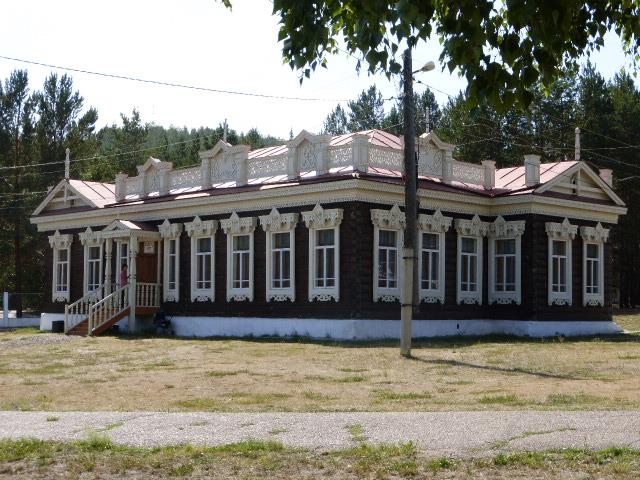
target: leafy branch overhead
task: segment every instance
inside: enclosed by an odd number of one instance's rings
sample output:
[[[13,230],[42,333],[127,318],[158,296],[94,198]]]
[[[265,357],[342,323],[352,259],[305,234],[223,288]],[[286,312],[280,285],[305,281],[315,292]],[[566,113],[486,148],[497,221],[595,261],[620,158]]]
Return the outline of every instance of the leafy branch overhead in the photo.
[[[532,101],[537,81],[548,88],[562,71],[574,66],[582,55],[589,54],[603,45],[605,32],[614,31],[619,35],[627,52],[637,60],[640,49],[640,3],[636,0],[566,0],[511,0],[507,1],[479,0],[388,1],[382,0],[322,0],[313,2],[296,0],[274,0],[274,14],[280,17],[278,40],[282,42],[284,58],[292,68],[302,71],[301,79],[308,76],[319,66],[325,67],[329,56],[340,51],[341,41],[348,52],[366,61],[368,72],[384,71],[388,76],[399,73],[401,69],[400,49],[437,36],[442,46],[440,61],[452,73],[456,68],[468,81],[468,96],[472,105],[487,102],[502,112],[513,105],[526,108]],[[223,0],[224,4],[230,7],[230,0]]]

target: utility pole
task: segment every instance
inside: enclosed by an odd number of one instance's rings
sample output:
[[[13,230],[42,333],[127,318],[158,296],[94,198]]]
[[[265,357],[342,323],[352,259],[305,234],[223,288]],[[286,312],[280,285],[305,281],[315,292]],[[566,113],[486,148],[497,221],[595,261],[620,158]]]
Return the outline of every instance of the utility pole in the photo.
[[[404,53],[403,76],[404,155],[405,195],[405,208],[406,224],[404,234],[403,263],[403,274],[401,294],[401,341],[400,350],[401,355],[409,357],[411,353],[412,323],[414,300],[414,268],[417,264],[416,259],[417,213],[417,176],[415,158],[415,122],[413,92],[413,77],[411,49],[407,48]]]

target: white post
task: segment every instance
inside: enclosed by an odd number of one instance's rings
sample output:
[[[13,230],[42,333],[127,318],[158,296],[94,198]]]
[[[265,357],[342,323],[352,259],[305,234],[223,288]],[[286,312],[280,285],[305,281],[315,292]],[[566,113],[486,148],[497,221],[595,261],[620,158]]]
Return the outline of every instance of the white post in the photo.
[[[112,240],[108,238],[105,241],[105,276],[104,280],[105,286],[105,295],[109,295],[111,293],[112,275]]]
[[[484,180],[483,185],[485,189],[489,190],[495,188],[495,174],[496,172],[495,161],[488,160],[484,160],[481,162],[484,168]]]
[[[70,178],[70,149],[68,148],[66,149],[65,166],[65,180],[69,180]]]
[[[576,161],[580,161],[580,149],[581,151],[580,142],[580,131],[579,127],[575,127],[575,135],[574,156],[574,160]]]
[[[130,239],[129,252],[130,256],[129,277],[129,303],[130,307],[129,320],[129,329],[130,333],[134,333],[136,330],[136,288],[137,256],[139,249],[138,238],[133,235]]]
[[[7,291],[3,292],[3,326],[5,327],[9,327],[9,295]]]

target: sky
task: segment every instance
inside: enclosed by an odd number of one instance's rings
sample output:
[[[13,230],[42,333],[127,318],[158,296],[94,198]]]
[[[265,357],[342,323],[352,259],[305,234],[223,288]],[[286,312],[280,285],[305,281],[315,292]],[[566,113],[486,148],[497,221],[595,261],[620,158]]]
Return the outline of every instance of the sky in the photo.
[[[396,96],[399,90],[399,78],[388,80],[384,75],[368,76],[366,71],[356,72],[356,60],[344,53],[330,58],[327,71],[321,68],[300,84],[299,73],[283,63],[280,46],[277,42],[278,18],[272,15],[272,3],[268,0],[235,0],[232,12],[215,0],[138,0],[99,2],[75,0],[9,0],[3,3],[3,20],[0,32],[0,55],[78,69],[209,88],[274,95],[324,99],[321,101],[296,101],[214,93],[167,87],[71,72],[76,88],[85,99],[85,106],[94,106],[99,113],[98,127],[120,122],[120,113],[130,114],[133,108],[139,109],[143,121],[165,126],[215,127],[226,118],[231,128],[243,133],[255,126],[261,133],[288,138],[290,129],[296,134],[303,129],[319,133],[327,114],[339,103],[354,98],[374,82],[385,98]],[[614,34],[608,36],[604,49],[593,56],[592,61],[605,78],[610,78],[623,67],[630,67]],[[455,94],[466,87],[465,80],[437,66],[434,71],[416,74],[418,79],[440,91]],[[0,79],[7,78],[12,70],[19,68],[28,69],[32,88],[38,90],[52,69],[0,59]],[[440,54],[439,42],[435,39],[417,47],[413,56],[415,69],[429,60],[437,61]],[[444,93],[433,91],[441,105],[448,99]],[[426,87],[416,84],[416,93]]]

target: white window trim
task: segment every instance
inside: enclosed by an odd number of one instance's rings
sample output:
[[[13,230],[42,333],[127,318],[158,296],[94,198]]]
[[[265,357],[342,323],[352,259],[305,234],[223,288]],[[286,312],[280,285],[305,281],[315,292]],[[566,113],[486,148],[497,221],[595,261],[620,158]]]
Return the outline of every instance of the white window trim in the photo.
[[[457,304],[475,304],[482,305],[483,289],[483,237],[487,235],[490,223],[481,221],[477,214],[471,220],[459,219],[455,219],[455,228],[457,232]],[[463,291],[461,289],[462,272],[461,251],[463,237],[471,237],[477,240],[477,288],[475,292]]]
[[[309,287],[308,298],[310,302],[315,300],[322,301],[339,301],[340,285],[340,227],[343,217],[343,209],[324,209],[317,203],[312,211],[302,212],[303,220],[309,231]],[[333,229],[335,241],[334,269],[336,277],[334,287],[315,287],[316,260],[315,252],[316,242],[316,230]]]
[[[49,242],[52,249],[52,261],[53,265],[52,280],[52,302],[69,302],[70,298],[70,274],[71,252],[70,248],[73,238],[71,234],[61,234],[57,229],[53,235],[48,237]],[[59,289],[59,285],[57,280],[57,276],[59,252],[65,249],[67,253],[66,272],[66,285],[62,285],[65,288]]]
[[[502,216],[498,216],[494,222],[490,224],[488,236],[489,236],[488,254],[489,256],[488,268],[489,288],[489,304],[507,304],[514,303],[520,306],[522,297],[521,250],[521,237],[525,230],[526,221],[505,221]],[[496,240],[510,240],[515,239],[515,290],[512,292],[500,292],[496,291],[496,285],[495,270],[496,262],[495,258],[496,250]]]
[[[180,235],[183,227],[181,223],[170,223],[166,219],[159,227],[160,234],[163,239],[163,298],[164,302],[179,302],[180,276]],[[175,240],[176,246],[175,288],[169,289],[169,240]]]
[[[570,224],[566,217],[562,223],[546,222],[545,227],[548,237],[548,305],[572,305],[572,242],[576,235],[578,227]],[[554,240],[566,242],[566,267],[565,276],[567,285],[566,292],[552,292],[553,275],[552,248]]]
[[[227,289],[226,295],[227,301],[253,301],[254,297],[254,231],[257,223],[255,217],[248,217],[240,218],[234,211],[230,218],[220,221],[221,226],[227,237],[227,269],[226,281]],[[250,239],[249,248],[249,287],[245,288],[234,288],[232,275],[233,273],[232,256],[233,236],[249,235]]]
[[[93,291],[100,290],[100,286],[104,284],[103,271],[104,267],[104,263],[102,259],[103,253],[103,240],[99,231],[93,231],[89,226],[85,232],[80,233],[79,236],[81,242],[84,248],[83,283],[83,294],[87,295]],[[92,247],[99,247],[99,254],[100,258],[99,267],[99,280],[103,280],[96,289],[89,290],[88,280],[89,281],[88,275],[89,271],[89,249]]]
[[[390,210],[371,209],[371,219],[374,226],[374,237],[373,254],[374,258],[373,267],[373,302],[392,302],[400,300],[400,287],[404,273],[401,255],[404,243],[403,233],[406,223],[405,213],[401,211],[398,205],[394,205]],[[380,230],[392,231],[396,232],[396,287],[392,288],[378,286],[379,256],[379,236]]]
[[[583,306],[604,306],[604,245],[608,240],[610,230],[603,228],[599,222],[595,227],[580,227],[580,234],[583,239]],[[587,293],[587,244],[594,244],[598,246],[598,267],[599,289],[598,293]]]
[[[445,234],[452,225],[452,218],[443,216],[439,209],[432,215],[420,214],[418,218],[419,240],[419,256],[418,260],[419,264],[419,289],[420,301],[426,303],[439,303],[444,304],[445,300],[445,271],[446,257]],[[439,262],[438,269],[439,287],[436,289],[422,289],[422,283],[423,233],[428,233],[438,235],[439,239]]]
[[[266,297],[266,302],[277,301],[295,301],[295,228],[297,224],[299,216],[297,213],[292,213],[282,214],[274,207],[268,215],[260,216],[260,223],[266,235],[265,275]],[[272,285],[272,262],[273,236],[277,233],[289,233],[290,245],[290,257],[289,261],[290,275],[290,286],[282,288],[274,288]]]
[[[203,221],[197,215],[192,222],[188,222],[184,224],[185,230],[190,238],[191,255],[190,264],[190,289],[192,302],[203,302],[208,301],[213,302],[215,299],[215,234],[218,228],[218,220],[213,220]],[[197,246],[198,240],[203,238],[211,238],[211,244],[210,266],[211,276],[211,288],[197,288]]]

